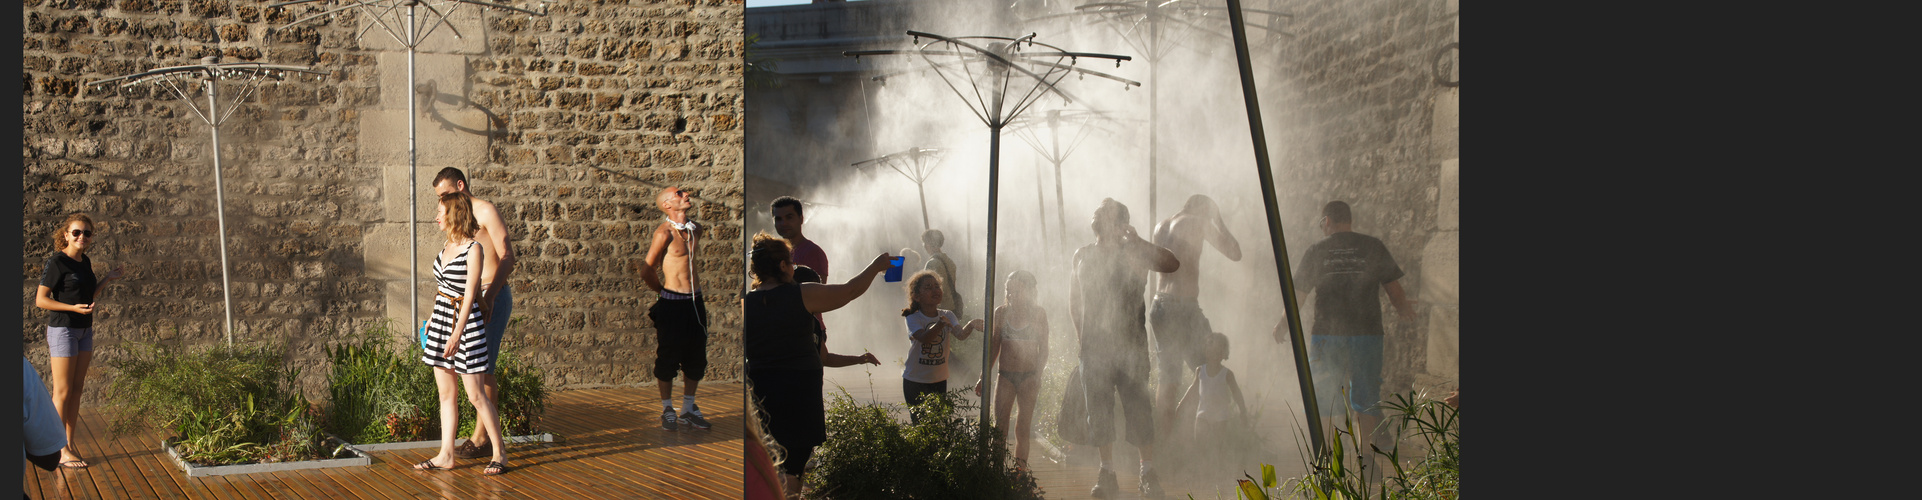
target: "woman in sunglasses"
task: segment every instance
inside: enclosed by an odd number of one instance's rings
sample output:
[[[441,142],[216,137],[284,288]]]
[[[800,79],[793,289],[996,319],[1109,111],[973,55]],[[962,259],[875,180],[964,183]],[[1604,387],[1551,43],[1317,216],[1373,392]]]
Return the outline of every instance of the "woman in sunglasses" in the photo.
[[[68,446],[61,451],[60,466],[64,468],[84,468],[90,465],[75,452],[74,430],[80,415],[79,405],[85,380],[93,355],[93,314],[99,311],[96,301],[98,291],[107,283],[121,277],[122,269],[117,267],[101,279],[97,279],[86,252],[94,241],[91,220],[84,214],[76,213],[67,217],[55,237],[55,251],[47,258],[35,301],[37,307],[50,311],[47,329],[51,360],[51,399],[65,429]]]

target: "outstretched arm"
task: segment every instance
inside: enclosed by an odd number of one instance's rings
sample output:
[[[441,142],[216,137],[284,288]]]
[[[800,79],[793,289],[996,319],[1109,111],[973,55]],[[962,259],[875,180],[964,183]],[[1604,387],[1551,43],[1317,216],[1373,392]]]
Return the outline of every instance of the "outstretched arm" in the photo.
[[[819,344],[819,355],[824,367],[831,368],[836,368],[856,365],[864,363],[876,365],[879,365],[878,359],[871,353],[865,353],[860,356],[853,356],[836,354],[828,352],[824,343]]]
[[[891,266],[891,256],[883,252],[864,270],[846,283],[834,285],[807,283],[801,284],[803,300],[808,312],[818,314],[839,309],[866,292],[876,276]]]

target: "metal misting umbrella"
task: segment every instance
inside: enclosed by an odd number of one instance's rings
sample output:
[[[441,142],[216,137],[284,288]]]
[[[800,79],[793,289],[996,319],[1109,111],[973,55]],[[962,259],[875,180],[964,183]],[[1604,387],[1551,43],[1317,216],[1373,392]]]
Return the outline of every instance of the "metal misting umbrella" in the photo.
[[[1149,221],[1159,220],[1156,191],[1158,165],[1159,63],[1175,49],[1197,35],[1228,38],[1215,24],[1226,18],[1226,7],[1202,4],[1196,0],[1124,0],[1088,2],[1074,8],[1073,12],[1036,17],[1030,21],[1070,18],[1079,18],[1110,27],[1123,41],[1140,54],[1149,67],[1148,85],[1149,118],[1148,165]],[[1250,11],[1267,17],[1268,24],[1260,27],[1274,36],[1293,36],[1277,27],[1279,20],[1292,14],[1262,10]]]
[[[90,82],[86,86],[117,85],[121,88],[147,83],[170,90],[188,105],[193,114],[211,127],[214,175],[216,191],[216,211],[219,234],[222,286],[225,317],[224,327],[227,343],[232,344],[233,320],[224,213],[224,195],[219,149],[220,127],[259,87],[263,80],[280,81],[293,74],[313,75],[317,79],[330,73],[305,67],[246,62],[238,63],[217,63],[218,56],[202,58],[201,64],[158,68],[134,74]],[[240,87],[233,97],[223,103],[219,95],[221,81],[233,82]],[[204,93],[208,104],[205,110],[199,108],[195,93]]]
[[[1058,237],[1062,249],[1067,247],[1066,237],[1065,204],[1063,190],[1062,165],[1066,160],[1093,131],[1107,131],[1102,124],[1121,120],[1097,111],[1068,109],[1049,110],[1040,117],[1027,116],[1015,119],[1013,131],[1041,156],[1052,164],[1057,197]],[[1041,182],[1036,183],[1038,200],[1041,196]],[[1068,136],[1066,146],[1062,145],[1064,136]],[[1045,201],[1038,206],[1045,207]]]
[[[945,151],[938,149],[915,147],[902,152],[887,155],[854,163],[855,168],[864,168],[875,165],[882,165],[892,169],[915,183],[920,195],[920,207],[925,231],[931,228],[926,202],[925,183],[939,164]]]
[[[1116,81],[1128,86],[1140,86],[1139,82],[1074,66],[1081,58],[1113,60],[1117,66],[1131,57],[1119,55],[1067,51],[1058,47],[1033,41],[1035,34],[1014,38],[991,36],[949,37],[925,32],[907,31],[915,39],[915,47],[910,49],[846,51],[844,55],[858,57],[868,55],[918,55],[928,66],[914,71],[933,70],[948,87],[964,100],[970,109],[991,131],[988,185],[989,189],[985,295],[983,302],[984,322],[993,325],[999,170],[999,143],[1002,129],[1045,95],[1052,94],[1069,102],[1077,100],[1056,85],[1070,74],[1091,75]],[[983,342],[982,374],[990,373],[990,342]],[[980,421],[984,429],[991,424],[988,404],[982,404]],[[992,401],[992,384],[982,388],[983,401]],[[893,74],[873,77],[882,82]],[[922,37],[931,40],[921,44]]]
[[[381,28],[407,49],[408,129],[408,172],[410,289],[419,282],[418,267],[416,204],[416,110],[415,57],[418,46],[439,27],[446,26],[457,39],[461,34],[447,19],[464,6],[472,6],[485,10],[497,9],[545,17],[546,0],[542,0],[541,12],[504,4],[471,0],[366,0],[352,2],[310,14],[284,25],[281,29],[344,12],[355,11],[366,15],[370,21],[356,36],[357,41],[375,26]],[[268,8],[280,8],[300,4],[320,2],[339,3],[339,0],[294,0],[269,5]],[[410,317],[416,321],[421,319],[418,313],[418,295],[410,293]],[[420,9],[426,9],[426,16],[417,15]]]

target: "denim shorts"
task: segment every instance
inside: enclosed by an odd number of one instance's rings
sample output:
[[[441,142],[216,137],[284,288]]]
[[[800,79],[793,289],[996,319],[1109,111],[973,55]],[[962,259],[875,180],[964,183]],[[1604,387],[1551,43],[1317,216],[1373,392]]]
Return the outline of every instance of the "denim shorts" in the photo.
[[[492,374],[497,373],[500,350],[501,340],[505,330],[509,325],[513,306],[511,288],[504,285],[497,294],[491,294],[493,302],[490,321],[484,326],[485,335],[489,357],[482,372]]]
[[[1382,381],[1383,336],[1377,335],[1338,336],[1324,335],[1311,335],[1309,349],[1311,371],[1319,413],[1323,416],[1335,416],[1344,414],[1343,406],[1359,414],[1381,416],[1380,410],[1374,407],[1379,401],[1379,392]]]
[[[94,329],[90,328],[76,328],[47,326],[47,339],[50,349],[51,357],[57,358],[64,357],[74,357],[80,352],[93,352]]]

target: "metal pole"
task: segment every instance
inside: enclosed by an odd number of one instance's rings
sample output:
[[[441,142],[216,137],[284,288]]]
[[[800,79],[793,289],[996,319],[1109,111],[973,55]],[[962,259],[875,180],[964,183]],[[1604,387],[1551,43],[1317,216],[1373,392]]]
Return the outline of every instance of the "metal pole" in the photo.
[[[1144,45],[1149,48],[1148,58],[1149,74],[1148,88],[1150,109],[1149,128],[1148,195],[1149,204],[1148,221],[1151,226],[1158,218],[1156,206],[1158,147],[1158,75],[1159,57],[1156,53],[1160,31],[1158,25],[1159,12],[1158,8],[1149,10],[1149,18],[1148,43]]]
[[[1318,455],[1325,452],[1314,388],[1309,367],[1305,339],[1300,322],[1300,317],[1278,207],[1278,202],[1262,125],[1242,13],[1239,0],[1226,0],[1236,52],[1238,66],[1254,149],[1269,230],[1274,250],[1274,255],[1282,288],[1286,318],[1291,334],[1291,342],[1313,448]]]
[[[1035,185],[1037,197],[1037,217],[1040,229],[1042,233],[1040,238],[1041,244],[1040,246],[1045,247],[1046,238],[1045,215],[1045,198],[1043,184],[1044,179],[1044,174],[1037,160],[1032,163],[1036,177],[1036,181]]]
[[[920,197],[920,203],[921,213],[924,224],[924,232],[930,229],[929,217],[928,210],[926,206],[925,195],[925,187],[922,180],[917,180],[917,186]]]
[[[992,128],[990,159],[988,214],[986,271],[987,278],[984,288],[984,333],[989,333],[989,337],[984,339],[983,345],[982,366],[983,382],[981,412],[982,434],[985,438],[991,434],[987,432],[991,423],[989,418],[993,399],[993,384],[989,382],[993,360],[990,356],[993,344],[992,335],[994,316],[993,295],[995,280],[998,202],[999,150],[1001,127],[997,125]]]
[[[213,160],[215,173],[216,191],[216,210],[219,233],[219,241],[222,272],[222,282],[225,318],[224,326],[227,345],[232,346],[232,329],[233,323],[228,259],[226,247],[226,233],[224,223],[224,194],[220,161],[219,136],[220,115],[216,93],[218,76],[210,74],[205,83],[210,105],[208,115],[212,131]]]
[[[1057,198],[1057,212],[1060,230],[1058,233],[1059,249],[1066,249],[1068,245],[1066,238],[1065,205],[1063,199],[1063,192],[1061,168],[1062,164],[1061,160],[1053,160]]]
[[[410,297],[410,321],[422,319],[418,314],[418,258],[416,182],[417,173],[416,154],[415,37],[415,13],[417,2],[408,2],[406,36],[408,74],[406,94],[408,99],[408,155],[409,159],[408,176],[409,249],[410,277],[408,293]]]

